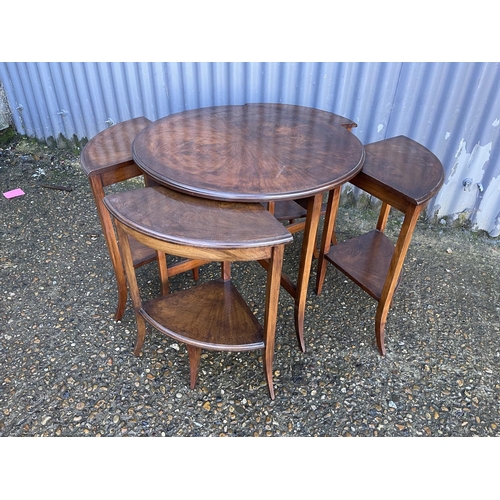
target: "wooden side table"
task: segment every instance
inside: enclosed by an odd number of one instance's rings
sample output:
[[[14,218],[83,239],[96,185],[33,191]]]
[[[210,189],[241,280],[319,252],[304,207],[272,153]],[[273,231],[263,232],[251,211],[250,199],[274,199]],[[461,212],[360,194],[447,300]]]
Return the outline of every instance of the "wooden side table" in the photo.
[[[146,321],[161,332],[187,345],[190,363],[190,386],[195,387],[199,366],[201,349],[231,351],[264,350],[265,374],[271,398],[275,399],[272,375],[277,311],[284,246],[294,238],[264,207],[257,203],[229,203],[197,198],[157,186],[134,191],[112,194],[105,197],[104,203],[115,219],[137,322],[138,333],[134,354],[139,355],[144,342]],[[199,284],[187,290],[171,293],[145,302],[141,300],[131,253],[128,235],[158,252],[159,256],[166,253],[186,258],[223,262],[258,260],[265,259],[269,261],[265,301],[264,325],[261,326],[229,277],[223,265],[222,279]],[[162,282],[168,282],[167,268],[161,270]]]
[[[105,195],[105,188],[114,184],[137,177],[142,177],[143,173],[137,166],[132,157],[132,143],[138,133],[153,122],[144,117],[138,117],[114,125],[102,131],[95,136],[85,145],[80,158],[82,168],[89,180],[94,199],[116,278],[118,293],[118,301],[114,320],[119,320],[125,311],[127,296],[127,286],[121,257],[111,219],[102,202]],[[130,242],[132,251],[134,267],[139,267],[156,259],[156,253],[149,248],[132,239]],[[172,274],[192,269],[197,279],[197,268],[203,262],[180,262],[177,267],[171,269]],[[146,177],[145,184],[149,183]]]
[[[318,262],[316,293],[321,293],[328,262],[332,264],[378,302],[375,323],[376,340],[380,354],[385,355],[384,333],[388,312],[396,289],[399,283],[406,254],[418,219],[422,211],[437,193],[444,182],[444,170],[438,158],[424,146],[405,136],[400,136],[365,145],[366,158],[362,170],[349,182],[382,201],[379,217],[376,229],[339,243],[330,244],[332,238],[339,199],[340,191],[332,192],[329,198]],[[384,233],[391,206],[403,213],[405,216],[395,245]]]

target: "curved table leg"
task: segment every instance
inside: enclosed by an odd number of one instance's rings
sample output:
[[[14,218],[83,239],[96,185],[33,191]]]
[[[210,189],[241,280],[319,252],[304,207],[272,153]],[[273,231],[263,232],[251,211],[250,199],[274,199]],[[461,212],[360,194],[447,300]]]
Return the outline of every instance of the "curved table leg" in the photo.
[[[305,353],[305,344],[303,331],[307,293],[313,255],[315,250],[317,232],[322,206],[323,193],[320,193],[309,199],[306,218],[298,276],[295,293],[295,301],[294,314],[296,333],[301,350]]]
[[[103,182],[100,176],[94,176],[89,178],[90,183],[98,214],[102,226],[105,239],[109,252],[116,279],[118,292],[118,302],[115,314],[115,320],[118,321],[122,318],[125,310],[128,295],[127,288],[127,283],[120,253],[116,239],[111,218],[102,201],[105,195]]]
[[[321,293],[326,273],[327,262],[325,260],[324,255],[328,253],[331,245],[337,244],[335,229],[335,225],[340,198],[341,188],[337,187],[329,192],[327,205],[324,222],[323,231],[318,259],[316,281],[316,294],[319,295]]]

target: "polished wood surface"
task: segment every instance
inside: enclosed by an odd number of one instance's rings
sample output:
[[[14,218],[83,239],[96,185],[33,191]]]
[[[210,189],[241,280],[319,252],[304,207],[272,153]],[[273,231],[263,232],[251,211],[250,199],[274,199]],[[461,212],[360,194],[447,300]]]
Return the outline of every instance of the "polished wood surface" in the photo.
[[[107,172],[111,172],[114,179],[114,183],[137,176],[143,175],[133,160],[132,155],[132,145],[133,141],[139,132],[152,122],[148,119],[144,117],[138,117],[114,125],[100,132],[90,139],[82,151],[80,160],[83,171],[89,176],[101,175]],[[122,169],[129,166],[131,171],[136,174],[124,173]],[[108,181],[107,185],[112,183]]]
[[[373,143],[365,147],[365,163],[360,173],[350,182],[362,189],[366,186],[368,192],[383,200],[390,198],[394,207],[398,205],[404,209],[406,204],[421,205],[427,202],[437,194],[444,181],[444,171],[441,163],[432,152],[417,142],[405,136],[398,136]],[[384,194],[380,198],[378,193]]]
[[[282,221],[289,221],[290,225],[294,223],[296,219],[305,218],[306,212],[307,200],[301,199],[295,200],[297,201],[289,200],[279,201],[275,203],[274,212],[275,217]],[[338,115],[332,113],[332,122],[341,126],[350,131],[358,125],[348,118]],[[302,224],[295,224],[292,232],[302,231],[305,226],[305,221],[302,221]],[[322,208],[322,214],[324,214],[326,210],[326,203]]]
[[[199,348],[211,350],[242,351],[260,349],[264,349],[263,329],[233,283],[221,280],[202,283],[198,286],[167,295],[144,303],[141,313],[147,320],[157,328],[161,330],[165,329],[169,336],[182,343],[187,343]]]
[[[81,167],[88,177],[101,224],[113,267],[117,284],[118,298],[115,319],[120,320],[124,313],[127,299],[127,288],[123,265],[111,219],[102,202],[105,195],[105,188],[136,177],[142,177],[143,173],[132,159],[132,143],[138,133],[153,122],[144,117],[139,117],[116,124],[98,133],[85,145],[80,158]],[[132,252],[134,267],[139,267],[157,259],[156,252],[135,240],[131,239],[130,243]],[[197,279],[199,262],[189,262],[183,261],[169,267],[169,274],[174,275],[184,271],[192,270],[194,278]],[[146,186],[150,180],[145,179]],[[163,263],[158,261],[160,267]]]
[[[138,328],[134,354],[140,355],[145,338],[147,322],[165,334],[187,345],[190,363],[190,386],[194,389],[198,375],[201,349],[236,351],[263,349],[265,374],[271,398],[274,400],[273,367],[276,321],[284,245],[292,241],[292,235],[260,204],[222,202],[193,197],[159,186],[132,191],[110,194],[105,197],[104,204],[115,219]],[[184,291],[169,293],[167,268],[160,268],[163,296],[142,302],[133,264],[129,236],[161,254],[167,253],[193,259],[223,261],[221,279],[204,283]],[[264,326],[259,323],[231,281],[226,262],[264,259],[268,265]]]
[[[291,235],[267,210],[258,203],[248,203],[226,202],[199,198],[175,191],[163,186],[155,186],[150,188],[131,191],[125,196],[120,193],[109,194],[105,199],[105,205],[119,221],[146,235],[179,245],[188,245],[192,247],[211,247],[215,250],[227,248],[229,257],[231,251],[239,248],[250,249],[286,243],[291,240]]]
[[[223,106],[197,109],[171,115],[159,120],[139,133],[133,144],[133,156],[140,168],[156,181],[188,194],[219,200],[259,202],[301,198],[324,192],[349,180],[359,169],[363,161],[363,149],[357,138],[337,122],[337,115],[312,108],[277,104],[249,104],[240,106]]]
[[[304,322],[307,291],[324,193],[343,184],[360,171],[364,160],[364,150],[362,144],[349,130],[353,122],[335,114],[307,107],[279,104],[247,104],[239,106],[221,106],[197,109],[171,115],[154,122],[138,134],[133,144],[133,157],[142,170],[152,179],[177,191],[203,198],[225,201],[258,202],[268,204],[272,213],[279,202],[299,200],[306,212],[306,219],[296,230],[304,230],[304,234],[298,274],[295,282],[283,275],[280,283],[295,299],[294,311],[296,332],[300,348],[305,351]],[[267,267],[266,261],[262,258],[261,263]]]
[[[292,200],[286,200],[275,202],[274,207],[274,214],[277,219],[283,221],[287,221],[294,226],[288,228],[294,233],[303,230],[305,226],[305,221],[296,222],[296,219],[306,218],[306,212],[307,200],[300,199],[296,201]],[[341,126],[350,131],[358,125],[348,118],[338,115],[332,114],[331,118],[332,122]],[[326,203],[322,208],[322,214],[324,214],[326,210]]]
[[[102,201],[105,195],[105,187],[142,175],[142,171],[137,167],[132,157],[132,143],[138,132],[152,122],[144,117],[138,117],[113,126],[100,132],[89,141],[83,149],[80,159],[81,167],[88,177],[94,199],[113,267],[117,284],[118,298],[115,319],[120,320],[125,311],[127,296],[127,286],[122,262],[111,220],[108,212],[105,208]],[[156,253],[150,249],[136,242],[133,242],[133,257],[135,266],[140,266],[156,259]]]
[[[293,223],[295,219],[305,218],[308,210],[294,200],[282,200],[284,201],[274,202],[274,207],[270,207],[268,202],[262,202],[263,206],[269,209],[277,219],[281,221],[288,221],[291,223]]]
[[[273,206],[274,207],[270,208],[277,219],[283,221],[288,221],[288,229],[293,234],[304,230],[305,226],[305,218],[307,214],[307,208],[308,198],[302,198],[295,200],[287,200],[272,202]],[[355,127],[358,127],[356,123],[346,118],[339,115],[335,115],[334,121],[339,125],[350,131]],[[323,203],[321,210],[321,215],[326,214],[326,203]],[[315,248],[314,257],[318,258],[319,254],[319,250]],[[335,235],[332,235],[332,243],[335,243],[334,239]],[[268,207],[272,203],[268,202]]]
[[[394,244],[380,230],[373,230],[348,240],[332,247],[329,253],[325,254],[326,259],[338,266],[347,276],[376,300],[380,300],[385,282],[387,277],[394,251]]]
[[[340,193],[339,189],[332,191],[328,201],[317,272],[316,293],[321,293],[326,271],[326,263],[330,262],[376,300],[378,304],[375,320],[375,330],[378,349],[383,356],[386,352],[384,338],[388,312],[396,289],[399,283],[406,254],[419,216],[424,208],[441,187],[444,181],[444,171],[441,163],[433,153],[420,144],[405,136],[398,136],[365,146],[366,159],[362,171],[349,182],[379,199],[382,203],[376,229],[338,244],[333,234]],[[384,233],[391,206],[404,213],[404,219],[395,245]],[[334,245],[330,247],[332,237]]]

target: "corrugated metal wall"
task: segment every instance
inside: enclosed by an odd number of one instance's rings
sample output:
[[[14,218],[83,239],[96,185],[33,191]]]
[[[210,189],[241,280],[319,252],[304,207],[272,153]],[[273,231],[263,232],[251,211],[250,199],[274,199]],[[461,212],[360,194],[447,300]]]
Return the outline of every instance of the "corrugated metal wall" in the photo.
[[[0,63],[0,78],[9,102],[17,132],[45,141],[62,137],[74,140],[88,139],[111,124],[142,115],[154,120],[172,113],[199,107],[257,102],[277,102],[315,107],[346,116],[359,123],[354,132],[364,144],[402,134],[406,135],[423,144],[436,154],[443,163],[446,174],[445,184],[428,209],[428,215],[448,216],[452,219],[462,216],[471,221],[474,228],[484,230],[494,237],[500,234],[500,63],[105,63]]]

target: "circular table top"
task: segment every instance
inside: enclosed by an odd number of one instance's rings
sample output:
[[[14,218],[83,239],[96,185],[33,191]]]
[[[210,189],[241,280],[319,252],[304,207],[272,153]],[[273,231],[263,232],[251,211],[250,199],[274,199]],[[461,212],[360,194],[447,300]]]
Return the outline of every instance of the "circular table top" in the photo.
[[[138,134],[132,146],[134,160],[145,173],[158,182],[178,191],[205,198],[230,201],[273,201],[302,198],[329,190],[348,181],[363,167],[364,149],[357,137],[338,124],[338,115],[308,107],[277,104],[248,104],[235,106],[220,106],[196,109],[170,115],[149,125]]]

